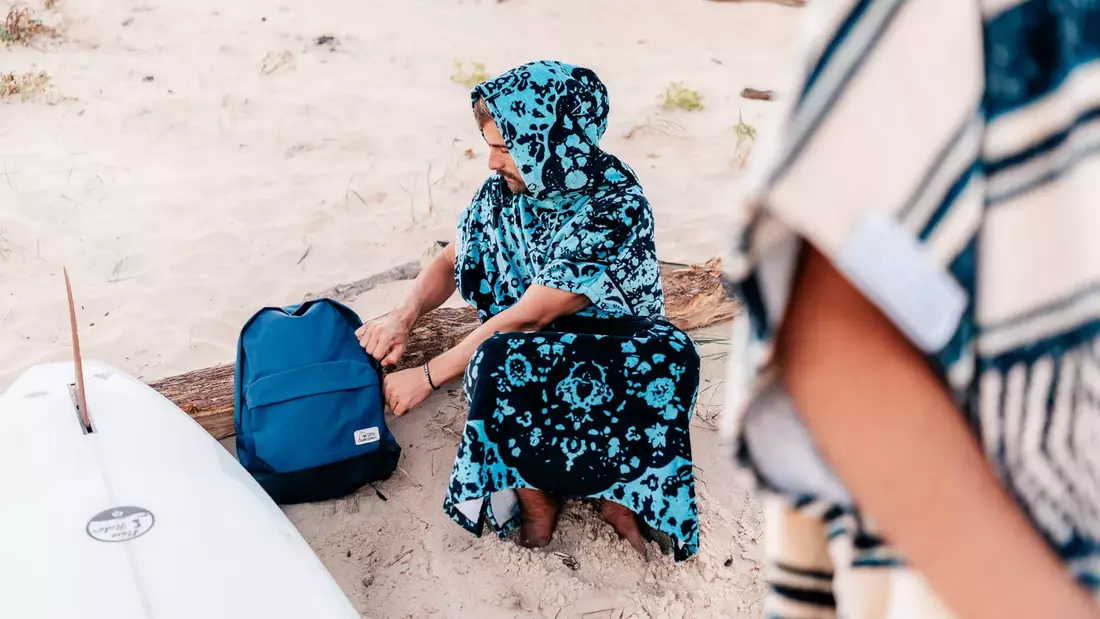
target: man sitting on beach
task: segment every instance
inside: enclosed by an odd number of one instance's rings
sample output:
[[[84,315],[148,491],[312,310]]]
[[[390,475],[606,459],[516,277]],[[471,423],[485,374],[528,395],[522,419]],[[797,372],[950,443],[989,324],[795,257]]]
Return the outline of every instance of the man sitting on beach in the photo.
[[[607,126],[608,100],[605,87],[591,70],[555,62],[537,62],[518,67],[472,90],[473,113],[489,149],[490,175],[460,218],[456,240],[420,274],[403,306],[361,328],[358,335],[365,350],[386,365],[395,364],[403,354],[409,330],[419,317],[442,304],[455,290],[478,311],[483,324],[453,348],[420,367],[390,374],[384,381],[386,403],[399,416],[420,404],[441,384],[463,374],[469,412],[444,508],[450,517],[476,535],[487,520],[502,536],[521,522],[521,544],[536,548],[550,543],[563,497],[599,499],[602,516],[644,558],[646,533],[658,533],[671,541],[677,559],[689,557],[698,548],[698,526],[688,427],[699,380],[699,356],[690,338],[661,317],[664,305],[654,241],[652,212],[632,169],[597,146]]]

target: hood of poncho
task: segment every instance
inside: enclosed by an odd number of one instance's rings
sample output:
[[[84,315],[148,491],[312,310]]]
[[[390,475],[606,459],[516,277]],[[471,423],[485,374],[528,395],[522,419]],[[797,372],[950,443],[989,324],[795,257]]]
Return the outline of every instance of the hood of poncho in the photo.
[[[588,194],[620,184],[636,182],[633,172],[617,158],[601,150],[599,144],[607,128],[609,105],[607,89],[594,72],[589,69],[553,61],[537,61],[520,66],[475,87],[472,92],[472,102],[484,99],[527,186],[531,199],[544,202],[579,194]]]

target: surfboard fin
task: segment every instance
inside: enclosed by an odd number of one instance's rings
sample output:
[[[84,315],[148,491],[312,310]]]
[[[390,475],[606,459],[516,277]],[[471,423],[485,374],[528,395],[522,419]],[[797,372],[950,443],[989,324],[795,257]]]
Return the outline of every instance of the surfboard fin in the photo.
[[[74,399],[81,424],[85,434],[94,433],[86,400],[86,394],[84,380],[75,306],[70,280],[67,269],[63,268],[64,277],[67,293],[74,361],[75,375],[76,380],[75,387]]]

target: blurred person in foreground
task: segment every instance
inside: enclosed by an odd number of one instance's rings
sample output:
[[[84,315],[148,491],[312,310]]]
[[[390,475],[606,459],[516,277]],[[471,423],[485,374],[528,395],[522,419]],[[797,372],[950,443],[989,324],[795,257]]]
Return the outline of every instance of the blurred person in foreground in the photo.
[[[646,537],[656,538],[681,561],[697,552],[699,535],[689,428],[699,382],[699,356],[690,337],[663,318],[664,302],[655,247],[652,211],[635,174],[624,162],[599,148],[609,116],[608,92],[593,70],[551,61],[524,64],[472,89],[473,115],[489,149],[490,174],[458,221],[456,240],[418,278],[404,303],[386,316],[365,325],[358,334],[366,351],[389,366],[402,356],[410,329],[419,317],[443,303],[455,290],[478,311],[482,324],[457,345],[420,367],[388,374],[383,384],[387,405],[398,416],[419,405],[442,383],[463,375],[469,410],[444,506],[447,515],[472,533],[480,533],[486,523],[502,536],[519,524],[521,545],[538,548],[550,543],[564,497],[598,499],[602,515],[639,555],[646,556]]]
[[[769,617],[922,618],[1100,618],[1095,601],[1100,582],[1100,195],[1100,3],[1004,0],[849,0],[810,2],[806,61],[782,137],[761,167],[730,274],[749,311],[746,346],[749,383],[745,405],[736,407],[737,459],[756,483],[765,508]]]

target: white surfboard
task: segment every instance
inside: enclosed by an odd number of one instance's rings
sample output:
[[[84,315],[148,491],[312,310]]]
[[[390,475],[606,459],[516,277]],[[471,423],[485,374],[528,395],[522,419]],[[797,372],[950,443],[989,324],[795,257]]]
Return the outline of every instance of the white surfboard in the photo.
[[[32,367],[0,397],[0,618],[132,619],[355,618],[359,615],[292,523],[234,458],[190,417],[147,385],[105,364],[87,361],[83,367],[91,430],[85,428],[74,402],[74,362]]]

